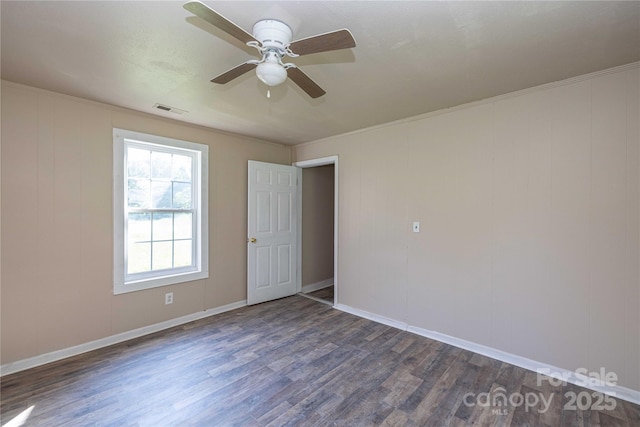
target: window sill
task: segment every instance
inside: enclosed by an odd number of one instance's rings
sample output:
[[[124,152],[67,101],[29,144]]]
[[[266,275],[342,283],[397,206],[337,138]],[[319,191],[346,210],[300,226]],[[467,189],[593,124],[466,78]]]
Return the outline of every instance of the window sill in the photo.
[[[209,277],[208,271],[202,271],[200,272],[192,272],[160,277],[141,280],[123,283],[116,283],[114,286],[114,295],[122,294],[132,292],[159,287],[192,281],[204,279]]]

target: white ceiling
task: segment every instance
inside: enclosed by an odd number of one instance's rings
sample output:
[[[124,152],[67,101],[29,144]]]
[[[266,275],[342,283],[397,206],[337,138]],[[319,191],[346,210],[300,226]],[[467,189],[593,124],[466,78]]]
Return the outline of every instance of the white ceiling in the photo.
[[[457,105],[640,60],[640,2],[581,2],[313,1],[204,1],[209,6],[250,32],[254,22],[268,17],[289,23],[296,39],[348,27],[357,41],[356,48],[311,55],[292,59],[328,93],[314,101],[290,81],[271,90],[271,99],[266,99],[266,87],[250,72],[224,86],[210,83],[210,79],[256,55],[255,51],[183,9],[181,1],[40,1],[1,1],[1,75],[3,79],[201,125],[287,144],[296,144]],[[157,102],[188,111],[184,116],[163,112],[152,107]]]

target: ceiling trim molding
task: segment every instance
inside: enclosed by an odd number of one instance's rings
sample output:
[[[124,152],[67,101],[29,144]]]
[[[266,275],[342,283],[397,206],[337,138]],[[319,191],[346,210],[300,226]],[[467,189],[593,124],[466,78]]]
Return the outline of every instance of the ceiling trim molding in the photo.
[[[544,84],[488,98],[434,111],[393,121],[328,137],[316,140],[293,145],[294,148],[308,146],[340,138],[378,130],[385,128],[409,123],[444,114],[510,99],[536,92],[564,86],[612,74],[640,68],[640,61],[630,63],[590,73]]]
[[[280,142],[272,141],[251,136],[210,127],[159,115],[144,111],[93,100],[88,99],[72,95],[15,82],[8,80],[0,79],[1,84],[10,87],[20,88],[48,96],[57,96],[68,101],[82,103],[89,105],[106,109],[116,113],[124,113],[141,115],[149,119],[153,119],[199,130],[216,133],[235,138],[239,138],[248,142],[254,142],[281,147],[285,149],[290,149],[292,145]]]

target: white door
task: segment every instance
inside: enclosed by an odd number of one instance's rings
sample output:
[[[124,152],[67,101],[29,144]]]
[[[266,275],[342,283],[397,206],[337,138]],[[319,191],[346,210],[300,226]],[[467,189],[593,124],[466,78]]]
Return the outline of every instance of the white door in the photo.
[[[247,300],[248,304],[255,304],[295,294],[297,289],[296,272],[297,237],[297,167],[253,161],[249,161],[248,166],[248,278]]]

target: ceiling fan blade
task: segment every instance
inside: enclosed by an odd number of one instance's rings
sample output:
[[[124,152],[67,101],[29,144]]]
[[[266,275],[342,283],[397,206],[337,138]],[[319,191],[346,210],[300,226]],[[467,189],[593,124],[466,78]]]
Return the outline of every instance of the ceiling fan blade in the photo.
[[[246,62],[235,67],[219,75],[210,81],[219,84],[225,84],[251,70],[255,69],[257,65],[252,62]]]
[[[293,67],[287,69],[287,73],[289,78],[295,83],[312,98],[317,98],[327,93],[320,87],[310,78],[303,72],[298,68]]]
[[[292,52],[300,56],[309,54],[355,47],[356,43],[350,31],[345,29],[335,31],[306,38],[291,42],[289,48]]]
[[[248,41],[257,41],[253,36],[237,25],[199,1],[193,0],[184,4],[183,7],[190,12],[246,44]]]

